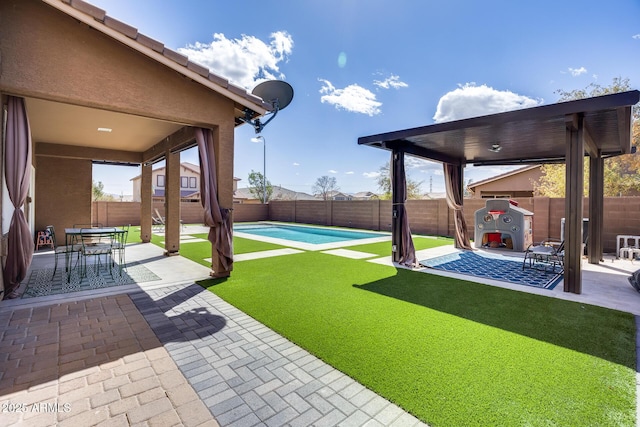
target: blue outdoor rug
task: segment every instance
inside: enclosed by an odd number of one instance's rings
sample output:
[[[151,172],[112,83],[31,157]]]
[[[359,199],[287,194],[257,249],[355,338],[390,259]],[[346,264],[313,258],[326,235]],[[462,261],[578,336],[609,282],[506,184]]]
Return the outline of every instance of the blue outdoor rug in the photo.
[[[484,256],[472,251],[464,251],[425,260],[419,263],[425,267],[467,275],[539,288],[552,289],[564,278],[560,271],[542,271],[531,268],[522,269],[523,261],[511,260],[507,257],[497,256],[492,257]]]
[[[94,266],[88,266],[86,276],[81,278],[78,269],[73,269],[69,278],[63,268],[58,268],[54,277],[52,277],[53,268],[40,269],[32,271],[22,298],[36,297],[74,292],[93,289],[97,289],[134,284],[148,281],[161,280],[158,276],[142,265],[137,263],[131,263],[121,270],[117,266],[113,268],[111,274],[108,268],[102,266],[97,272]]]

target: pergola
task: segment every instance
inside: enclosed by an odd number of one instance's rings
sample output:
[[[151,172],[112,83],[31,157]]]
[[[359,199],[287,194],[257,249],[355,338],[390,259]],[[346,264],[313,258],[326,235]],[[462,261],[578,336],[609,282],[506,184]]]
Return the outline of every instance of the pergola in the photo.
[[[640,101],[640,91],[631,91],[449,122],[358,138],[358,144],[393,151],[392,169],[398,169],[404,160],[404,154],[448,164],[456,187],[462,189],[464,165],[511,165],[537,163],[566,163],[565,236],[564,292],[581,293],[582,219],[583,210],[584,156],[589,156],[589,239],[587,243],[589,263],[598,264],[602,258],[603,207],[604,195],[604,158],[632,153],[632,106]],[[394,212],[392,216],[392,243],[394,247],[393,260],[399,262],[402,252],[402,217],[394,207],[405,203],[395,195],[404,193],[402,180],[395,179],[392,185]]]

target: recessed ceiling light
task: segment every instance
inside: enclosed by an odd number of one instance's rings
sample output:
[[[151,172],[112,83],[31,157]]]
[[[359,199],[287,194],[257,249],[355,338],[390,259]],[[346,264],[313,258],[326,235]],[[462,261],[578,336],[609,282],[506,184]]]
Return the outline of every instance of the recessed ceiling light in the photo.
[[[104,127],[101,127],[97,128],[97,131],[100,132],[109,132],[109,133],[113,131],[111,130],[113,129]]]
[[[494,143],[488,150],[493,152],[496,153],[500,152],[502,148],[502,146],[498,143]]]

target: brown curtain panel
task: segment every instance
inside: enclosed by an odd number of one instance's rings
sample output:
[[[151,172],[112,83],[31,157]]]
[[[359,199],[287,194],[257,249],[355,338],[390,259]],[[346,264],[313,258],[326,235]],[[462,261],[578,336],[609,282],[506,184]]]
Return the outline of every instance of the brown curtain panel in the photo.
[[[11,219],[8,235],[8,252],[3,276],[5,287],[5,297],[11,297],[11,294],[25,277],[33,256],[34,244],[29,227],[22,208],[26,200],[30,184],[31,166],[31,138],[30,129],[23,98],[8,96],[7,112],[5,170],[5,177],[10,199],[14,209]]]
[[[446,198],[448,206],[454,210],[455,234],[455,248],[471,250],[473,249],[470,243],[469,236],[463,210],[463,202],[462,185],[461,168],[455,165],[443,163],[446,189]]]
[[[416,259],[415,250],[409,225],[405,204],[407,198],[406,177],[404,163],[404,155],[400,153],[392,153],[392,167],[393,171],[392,178],[392,186],[393,190],[398,192],[395,198],[399,203],[394,203],[394,208],[398,213],[398,219],[400,222],[400,230],[401,250],[399,258],[399,263],[403,265],[412,267],[417,264]]]
[[[214,148],[213,133],[211,129],[196,128],[195,133],[199,151],[200,173],[201,174],[200,185],[201,203],[204,209],[204,222],[206,226],[210,227],[208,239],[216,249],[219,260],[219,264],[223,267],[224,271],[231,271],[233,266],[232,226],[231,221],[230,209],[220,208],[217,193],[216,161]]]

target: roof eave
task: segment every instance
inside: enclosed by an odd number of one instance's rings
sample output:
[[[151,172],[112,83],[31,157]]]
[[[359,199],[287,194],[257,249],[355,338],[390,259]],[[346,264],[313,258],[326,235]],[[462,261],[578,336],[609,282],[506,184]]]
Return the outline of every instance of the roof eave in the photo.
[[[72,6],[70,0],[41,0],[45,3],[100,32],[183,75],[213,91],[225,96],[241,106],[249,109],[261,116],[269,111],[270,106],[260,98],[248,92],[244,88],[234,85],[223,78],[210,72],[207,68],[186,59],[182,65],[164,54],[180,56],[180,54],[165,47],[160,42],[143,44],[135,40],[139,37],[154,41],[147,36],[138,33],[136,29],[107,16],[105,11],[83,1],[74,0],[73,4],[82,7],[84,11]],[[104,24],[105,18],[109,18],[120,25],[126,32],[121,32]],[[159,52],[159,46],[163,46],[162,52]]]

